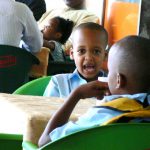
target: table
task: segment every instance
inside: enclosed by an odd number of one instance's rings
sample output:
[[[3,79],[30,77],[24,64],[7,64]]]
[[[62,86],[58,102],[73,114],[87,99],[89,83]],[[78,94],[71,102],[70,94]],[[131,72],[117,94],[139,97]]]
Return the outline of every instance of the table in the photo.
[[[0,93],[0,116],[1,120],[0,125],[0,133],[7,133],[22,134],[23,136],[23,140],[27,141],[31,141],[32,143],[37,144],[38,140],[41,135],[48,121],[55,111],[63,104],[64,100],[65,99],[57,98],[53,97],[49,98],[38,96],[32,96],[16,95]],[[77,105],[70,118],[71,120],[75,120],[81,115],[86,112],[88,108],[95,105],[96,101],[91,99],[87,99],[85,100],[81,100]]]

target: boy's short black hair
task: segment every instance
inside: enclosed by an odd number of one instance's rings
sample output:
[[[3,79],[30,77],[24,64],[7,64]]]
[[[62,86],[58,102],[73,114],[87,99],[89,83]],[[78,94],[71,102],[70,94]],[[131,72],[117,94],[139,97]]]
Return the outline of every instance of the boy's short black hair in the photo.
[[[86,22],[88,23],[83,23],[76,27],[76,30],[80,29],[78,30],[86,28],[93,30],[97,30],[99,31],[104,35],[102,36],[101,37],[105,45],[105,48],[107,46],[108,42],[108,33],[104,27],[103,26],[93,22]]]
[[[62,35],[59,41],[60,43],[65,44],[65,43],[71,34],[73,29],[74,24],[72,20],[71,22],[71,20],[62,18],[62,17],[57,16],[53,18],[56,19],[59,21],[57,29],[57,31],[62,33]]]
[[[140,87],[141,91],[144,92],[146,88],[150,90],[150,40],[139,36],[134,35],[130,35],[122,39],[115,43],[112,47],[113,50],[111,51],[113,52],[116,50],[115,54],[117,55],[115,60],[113,61],[119,60],[116,62],[120,62],[118,64],[120,72],[126,74],[132,78],[132,82],[136,83],[136,88],[139,87]],[[111,52],[110,50],[109,55]]]

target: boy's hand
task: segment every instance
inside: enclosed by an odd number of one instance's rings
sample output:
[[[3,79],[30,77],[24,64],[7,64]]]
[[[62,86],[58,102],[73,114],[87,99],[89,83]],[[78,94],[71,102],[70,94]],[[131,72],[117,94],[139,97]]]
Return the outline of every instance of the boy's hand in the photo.
[[[99,98],[97,99],[102,99],[104,95],[110,95],[109,89],[108,88],[108,84],[104,82],[97,81],[94,81],[90,82],[86,84],[82,85],[79,87],[73,92],[74,94],[75,95],[80,99],[95,97]]]

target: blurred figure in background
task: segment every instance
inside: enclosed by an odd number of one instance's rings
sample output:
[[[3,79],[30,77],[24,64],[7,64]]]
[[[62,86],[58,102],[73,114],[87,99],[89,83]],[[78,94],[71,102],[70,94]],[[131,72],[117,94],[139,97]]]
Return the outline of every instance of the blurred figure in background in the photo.
[[[41,30],[45,27],[44,26],[48,20],[56,16],[58,16],[62,17],[66,19],[72,20],[74,23],[74,27],[77,27],[79,24],[89,22],[93,22],[97,23],[99,22],[99,18],[94,14],[85,9],[85,4],[86,0],[63,0],[66,6],[62,8],[58,8],[50,10],[50,11],[45,13],[42,17],[39,22],[39,26]],[[71,36],[67,42],[66,42],[65,46],[65,50],[69,50],[72,46],[72,34]],[[68,53],[69,55],[69,52]]]
[[[40,21],[39,20],[46,11],[46,5],[45,0],[16,0],[17,2],[21,2],[27,5],[31,10],[32,11],[36,21]]]
[[[73,27],[73,21],[67,20],[58,16],[49,20],[42,31],[44,40],[43,46],[49,48],[52,56],[52,59],[55,61],[65,61],[64,50],[63,46],[69,37],[72,31]]]
[[[41,33],[36,22],[32,13],[29,8],[25,5],[21,3],[17,2],[14,1],[16,0],[1,0],[0,3],[0,44],[9,45],[19,47],[19,46],[21,39],[24,43],[24,44],[28,49],[31,53],[35,53],[39,51],[41,49],[43,42],[42,34]]]

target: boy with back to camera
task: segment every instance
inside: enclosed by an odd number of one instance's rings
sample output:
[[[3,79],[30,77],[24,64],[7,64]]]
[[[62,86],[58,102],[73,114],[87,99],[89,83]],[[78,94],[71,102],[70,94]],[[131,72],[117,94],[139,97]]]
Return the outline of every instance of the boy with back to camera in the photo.
[[[131,117],[132,121],[150,121],[150,107],[148,110],[148,106],[150,106],[150,97],[149,93],[150,89],[150,43],[149,39],[144,38],[136,36],[129,36],[119,41],[111,47],[108,58],[108,67],[109,71],[108,78],[108,84],[103,82],[98,81],[94,81],[81,86],[77,88],[73,91],[65,102],[48,123],[46,128],[41,137],[39,141],[39,146],[43,145],[50,141],[53,141],[68,134],[84,129],[104,124],[111,119],[115,118],[119,118],[119,116],[127,116]],[[98,106],[92,108],[84,115],[79,118],[75,123],[68,120],[74,108],[80,99],[83,99],[91,97],[96,97],[103,98],[103,94],[108,96],[104,96],[104,103]],[[141,115],[140,112],[144,112],[145,109],[146,113]],[[132,117],[130,116],[132,113]]]
[[[90,23],[85,23],[78,26],[74,32],[73,37],[73,48],[71,51],[71,58],[75,60],[76,70],[72,73],[65,74],[61,74],[53,76],[52,77],[44,93],[44,96],[65,97],[67,97],[71,92],[73,90],[79,86],[83,84],[85,84],[90,81],[96,80],[100,76],[105,76],[104,72],[102,71],[101,70],[102,63],[105,55],[105,49],[107,45],[108,39],[107,31],[100,25],[95,23],[89,22]]]

